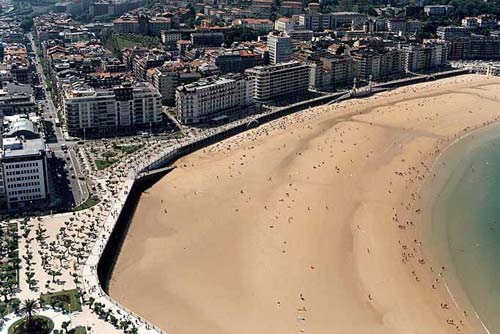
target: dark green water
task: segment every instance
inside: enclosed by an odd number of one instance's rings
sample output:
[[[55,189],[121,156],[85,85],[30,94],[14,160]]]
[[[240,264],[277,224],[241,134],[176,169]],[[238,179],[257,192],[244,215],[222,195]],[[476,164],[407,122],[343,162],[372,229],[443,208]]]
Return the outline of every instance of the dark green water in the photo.
[[[436,183],[439,189],[434,195],[430,220],[431,224],[428,228],[429,236],[434,251],[433,257],[437,259],[440,265],[448,264],[450,268],[447,277],[448,284],[459,305],[472,316],[475,310],[490,333],[500,333],[500,127],[496,126],[480,131],[462,140],[450,148],[441,159],[439,165],[444,161],[446,165],[438,174]]]

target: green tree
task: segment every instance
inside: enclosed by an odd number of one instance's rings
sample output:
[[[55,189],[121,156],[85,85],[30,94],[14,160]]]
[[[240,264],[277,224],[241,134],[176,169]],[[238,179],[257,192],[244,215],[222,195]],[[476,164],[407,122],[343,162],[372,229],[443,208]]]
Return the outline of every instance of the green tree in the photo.
[[[63,321],[61,325],[62,328],[66,334],[70,331],[68,329],[71,323],[70,321]]]
[[[37,300],[32,299],[28,299],[24,301],[19,310],[19,314],[25,317],[25,324],[26,328],[30,328],[32,324],[33,320],[33,315],[39,311],[40,307],[40,306]]]

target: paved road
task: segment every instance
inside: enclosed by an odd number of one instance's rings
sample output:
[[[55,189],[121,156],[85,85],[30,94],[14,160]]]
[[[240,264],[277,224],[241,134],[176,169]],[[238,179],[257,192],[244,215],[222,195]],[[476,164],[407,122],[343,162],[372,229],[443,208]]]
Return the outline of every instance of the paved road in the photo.
[[[70,141],[66,141],[64,137],[63,128],[59,126],[56,126],[57,110],[54,104],[51,96],[47,89],[46,84],[47,80],[38,56],[37,47],[34,41],[31,32],[29,36],[35,55],[34,63],[37,71],[41,79],[41,83],[43,88],[45,99],[38,101],[44,120],[51,122],[57,140],[53,143],[48,143],[47,146],[54,152],[55,156],[66,161],[68,172],[67,176],[69,182],[69,186],[73,195],[75,206],[79,205],[88,198],[89,194],[87,184],[85,180],[80,180],[78,176],[84,176],[74,149],[75,143]],[[67,146],[67,150],[63,150],[63,145]]]

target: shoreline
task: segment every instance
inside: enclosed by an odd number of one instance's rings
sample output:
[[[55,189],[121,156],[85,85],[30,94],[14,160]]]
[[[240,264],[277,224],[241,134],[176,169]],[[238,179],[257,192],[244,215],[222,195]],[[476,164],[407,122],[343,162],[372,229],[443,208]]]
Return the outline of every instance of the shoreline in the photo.
[[[370,102],[362,103],[358,103],[360,104],[355,103],[347,103],[348,105],[350,104],[351,106],[353,105],[357,105],[361,107],[363,110],[363,105],[366,104],[368,104],[374,101],[368,101]],[[313,118],[321,118],[326,116],[324,114],[316,117],[310,117]],[[247,135],[243,134],[241,135],[237,135],[240,136],[244,137]],[[393,97],[394,97],[394,94],[388,94]],[[330,117],[335,118],[337,117],[330,115]],[[386,104],[388,103],[379,103],[382,105]],[[353,115],[356,115],[356,112],[353,112]],[[404,94],[408,92],[406,92],[401,93]],[[374,98],[374,100],[377,100],[377,98]],[[304,117],[307,119],[307,116]],[[432,95],[434,94],[430,94],[428,95]],[[311,121],[314,122],[314,121],[315,120]],[[301,124],[304,125],[304,123]],[[189,157],[186,158],[189,159]],[[389,102],[388,104],[390,104]],[[326,118],[328,118],[327,116]],[[305,124],[307,124],[306,122]],[[185,159],[184,157],[183,159]]]
[[[495,122],[473,130],[456,139],[444,148],[440,153],[434,162],[429,174],[435,173],[433,180],[438,179],[439,186],[433,186],[429,184],[430,180],[422,184],[418,192],[423,197],[420,201],[424,207],[430,208],[429,213],[422,216],[426,218],[419,219],[417,220],[425,224],[419,234],[424,238],[430,238],[424,234],[430,234],[431,224],[435,223],[432,218],[432,212],[435,208],[433,203],[429,203],[434,200],[440,195],[444,187],[443,183],[447,183],[453,173],[458,167],[457,159],[465,153],[456,151],[463,147],[471,149],[467,146],[472,144],[466,140],[473,142],[473,149],[487,142],[491,141],[490,135],[490,131],[500,131],[500,121]],[[430,259],[433,263],[440,262],[446,264],[450,264],[454,272],[451,278],[451,289],[447,278],[443,276],[443,282],[456,308],[463,310],[473,309],[474,315],[478,322],[478,326],[479,331],[490,334],[491,332],[482,319],[476,308],[472,303],[469,294],[465,289],[456,272],[456,267],[452,262],[449,250],[448,240],[442,240],[444,236],[440,236],[443,244],[440,250],[423,251],[424,253],[435,254]],[[442,163],[449,163],[450,161],[453,163],[443,167]],[[448,224],[448,222],[442,222],[442,224]]]

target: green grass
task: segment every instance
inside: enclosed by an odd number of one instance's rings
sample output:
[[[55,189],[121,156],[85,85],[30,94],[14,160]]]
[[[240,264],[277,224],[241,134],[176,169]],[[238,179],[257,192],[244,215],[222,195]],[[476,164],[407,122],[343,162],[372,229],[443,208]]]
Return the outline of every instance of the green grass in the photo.
[[[145,35],[131,34],[120,34],[116,33],[113,35],[115,44],[120,50],[124,48],[131,48],[137,46],[142,46],[150,48],[158,48],[162,46],[160,40],[156,37],[149,36]]]
[[[101,155],[106,158],[110,158],[117,155],[117,153],[113,151],[109,151],[105,152]]]
[[[95,160],[95,164],[97,169],[100,170],[102,170],[112,165],[119,161],[116,159],[109,159],[103,160],[97,159],[99,160]]]
[[[125,154],[131,154],[137,151],[143,147],[143,145],[130,145],[128,146],[115,146],[114,148],[120,151]]]
[[[98,204],[100,201],[99,199],[93,196],[89,196],[89,198],[84,202],[78,206],[74,208],[74,211],[78,211],[87,209],[92,207]]]
[[[75,288],[74,290],[65,290],[53,293],[46,294],[42,294],[40,300],[45,305],[50,305],[57,308],[61,308],[69,312],[81,311],[82,309],[78,292]]]

